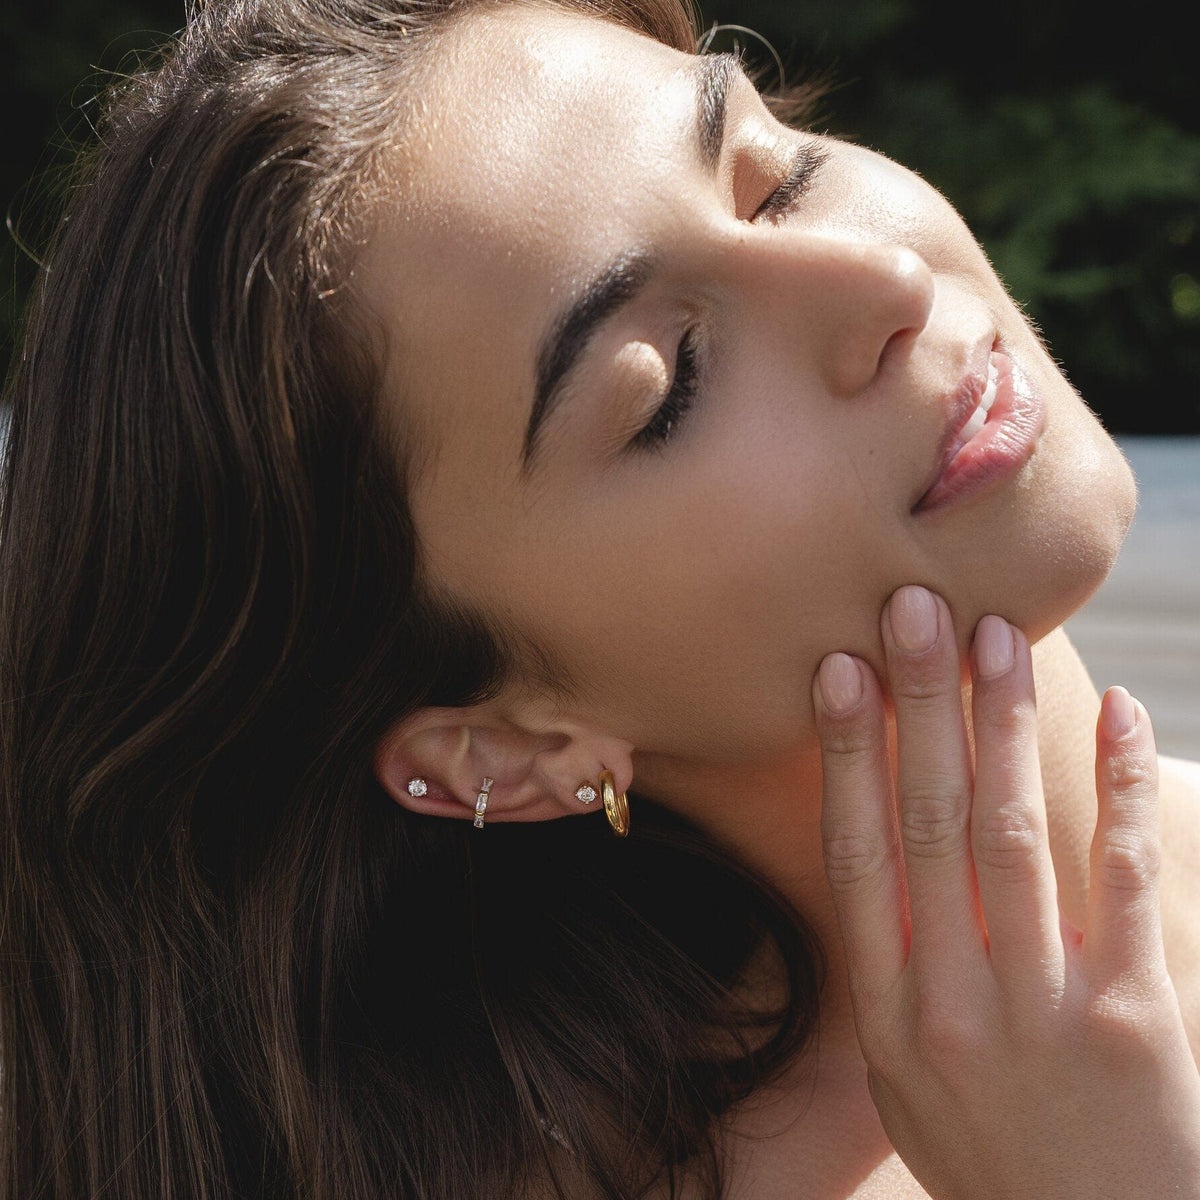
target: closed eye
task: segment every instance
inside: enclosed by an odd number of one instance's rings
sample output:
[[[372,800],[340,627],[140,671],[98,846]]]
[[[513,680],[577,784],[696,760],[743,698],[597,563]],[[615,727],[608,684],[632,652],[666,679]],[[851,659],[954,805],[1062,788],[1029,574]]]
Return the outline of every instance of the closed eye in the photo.
[[[815,142],[807,141],[799,146],[793,155],[787,175],[752,216],[752,221],[777,219],[789,213],[809,188],[828,156]]]
[[[661,448],[667,443],[678,424],[690,410],[697,396],[699,379],[698,353],[699,349],[699,330],[694,326],[683,335],[678,347],[673,380],[663,401],[647,424],[635,435],[630,444],[634,449],[648,449]]]

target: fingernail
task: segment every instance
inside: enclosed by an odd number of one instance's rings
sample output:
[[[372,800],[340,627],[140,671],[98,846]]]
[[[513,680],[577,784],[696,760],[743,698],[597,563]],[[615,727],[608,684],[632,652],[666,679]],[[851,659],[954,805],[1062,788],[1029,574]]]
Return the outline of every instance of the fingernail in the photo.
[[[1107,690],[1102,700],[1101,713],[1101,726],[1106,737],[1114,741],[1126,736],[1137,724],[1137,714],[1134,700],[1124,687],[1114,686]]]
[[[822,700],[828,711],[835,715],[842,715],[852,710],[862,699],[862,681],[857,663],[848,655],[839,652],[827,655],[820,665],[818,676]]]
[[[936,640],[938,629],[937,607],[933,595],[923,587],[908,585],[898,590],[893,596],[889,608],[889,618],[895,643],[903,651],[909,653],[921,653],[931,648]]]
[[[1011,628],[1003,618],[995,615],[987,615],[982,618],[976,628],[973,647],[978,676],[986,680],[997,678],[1010,670],[1014,662],[1014,644]]]

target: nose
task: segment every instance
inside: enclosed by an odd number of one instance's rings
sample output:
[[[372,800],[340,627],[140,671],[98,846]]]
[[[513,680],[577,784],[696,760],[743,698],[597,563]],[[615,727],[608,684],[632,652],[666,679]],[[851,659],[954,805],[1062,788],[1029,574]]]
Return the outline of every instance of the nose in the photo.
[[[930,267],[919,253],[902,245],[838,238],[804,232],[783,232],[771,246],[761,247],[771,260],[764,270],[774,320],[788,320],[792,326],[784,333],[794,347],[802,347],[834,397],[851,398],[861,393],[877,376],[891,347],[898,347],[925,328],[934,304],[935,283]]]

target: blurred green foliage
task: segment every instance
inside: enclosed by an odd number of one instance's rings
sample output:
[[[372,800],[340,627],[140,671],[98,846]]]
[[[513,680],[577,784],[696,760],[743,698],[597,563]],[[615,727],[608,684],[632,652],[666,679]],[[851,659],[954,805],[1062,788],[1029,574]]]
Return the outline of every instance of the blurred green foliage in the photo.
[[[1002,9],[941,0],[701,0],[706,24],[722,21],[752,28],[769,40],[793,74],[809,72],[834,79],[816,127],[875,147],[916,169],[948,195],[981,240],[1010,289],[1040,327],[1086,399],[1117,432],[1200,432],[1200,77],[1191,43],[1165,0],[1104,14],[1075,0],[1016,0]],[[57,0],[5,13],[1,4],[0,95],[7,123],[0,195],[20,238],[36,253],[55,199],[55,169],[70,158],[66,144],[86,136],[96,91],[134,55],[183,23],[182,0]],[[0,342],[5,356],[34,267],[11,236],[0,247]],[[728,32],[764,65],[773,61],[755,38]]]
[[[1182,32],[1180,10],[1162,0],[1106,10],[1074,0],[1017,0],[1000,7],[946,0],[701,0],[707,22],[736,22],[761,34],[795,73],[834,80],[814,127],[875,147],[918,171],[951,199],[981,241],[1010,290],[1033,319],[1081,392],[1115,432],[1200,432],[1200,77],[1193,38]],[[773,60],[754,38],[736,35],[769,78]]]

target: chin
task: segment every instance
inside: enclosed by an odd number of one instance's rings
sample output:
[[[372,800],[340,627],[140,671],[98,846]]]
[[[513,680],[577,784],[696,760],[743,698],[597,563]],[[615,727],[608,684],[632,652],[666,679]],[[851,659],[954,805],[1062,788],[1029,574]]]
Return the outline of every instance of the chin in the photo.
[[[1018,625],[1033,642],[1046,636],[1082,608],[1108,576],[1116,561],[1136,511],[1136,483],[1123,453],[1086,407],[1077,401],[1045,435],[1036,452],[999,503],[988,504],[986,515],[974,522],[927,581],[949,601],[962,644],[967,646],[978,619],[993,612]]]
[[[1012,619],[1034,642],[1058,627],[1083,607],[1112,571],[1137,509],[1137,484],[1126,457],[1090,411],[1086,410],[1085,428],[1064,431],[1071,444],[1071,453],[1055,465],[1049,491],[1034,507],[1037,527],[1030,530],[1035,555],[1020,595],[1015,595]]]

